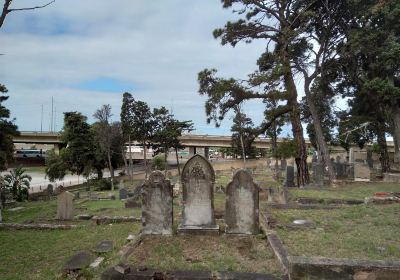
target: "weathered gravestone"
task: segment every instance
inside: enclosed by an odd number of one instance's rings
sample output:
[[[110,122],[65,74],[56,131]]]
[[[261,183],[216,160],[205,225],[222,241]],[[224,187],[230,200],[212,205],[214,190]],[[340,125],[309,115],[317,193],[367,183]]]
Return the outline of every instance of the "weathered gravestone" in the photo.
[[[292,166],[287,166],[286,169],[286,176],[284,184],[285,187],[295,187],[294,178],[294,167]]]
[[[241,234],[257,234],[259,229],[259,186],[253,182],[253,178],[249,171],[242,169],[237,171],[233,177],[233,180],[227,185],[226,194],[225,217],[226,229],[226,233]]]
[[[173,235],[173,190],[169,180],[166,180],[164,174],[160,171],[153,171],[149,177],[149,178],[144,184],[142,190],[142,210],[143,234],[152,234]]]
[[[71,193],[67,191],[63,191],[65,192],[60,193],[57,198],[57,214],[56,219],[63,220],[72,220],[73,218],[73,214],[74,208],[73,204],[74,194]]]
[[[219,234],[219,227],[215,222],[213,198],[214,200],[213,187],[215,179],[215,174],[212,166],[205,158],[199,155],[195,155],[188,160],[183,169],[181,177],[181,180],[183,188],[183,198],[182,221],[181,225],[177,228],[179,233],[199,234]]]
[[[287,160],[285,159],[281,159],[280,168],[282,170],[286,170],[287,166]]]
[[[355,163],[354,166],[354,180],[357,181],[370,181],[371,176],[371,172],[369,166],[361,163]]]
[[[127,195],[128,193],[126,189],[125,188],[121,188],[119,191],[119,198],[120,200],[125,199],[127,199]]]
[[[314,163],[312,164],[313,178],[313,182],[315,186],[323,186],[324,184],[324,164],[322,163]]]

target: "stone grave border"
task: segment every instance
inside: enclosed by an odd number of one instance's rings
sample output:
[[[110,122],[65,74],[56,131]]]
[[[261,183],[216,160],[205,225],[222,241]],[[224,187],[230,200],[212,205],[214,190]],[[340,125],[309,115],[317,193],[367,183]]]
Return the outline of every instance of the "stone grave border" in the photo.
[[[289,274],[290,279],[323,279],[327,280],[342,279],[383,279],[387,280],[391,279],[396,280],[400,274],[400,260],[391,261],[371,260],[348,259],[342,258],[332,258],[313,256],[309,257],[301,256],[290,256],[276,232],[270,229],[269,224],[271,223],[269,214],[265,212],[260,212],[260,224],[261,228],[264,232],[273,251],[286,273]]]
[[[23,230],[27,229],[44,230],[60,230],[58,229],[64,230],[73,229],[78,227],[76,225],[58,224],[28,224],[8,223],[0,223],[0,229],[12,229]]]

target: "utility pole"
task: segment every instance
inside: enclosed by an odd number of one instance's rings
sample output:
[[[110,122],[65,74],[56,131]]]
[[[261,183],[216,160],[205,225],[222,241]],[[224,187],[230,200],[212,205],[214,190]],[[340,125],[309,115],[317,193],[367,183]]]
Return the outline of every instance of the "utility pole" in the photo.
[[[57,111],[55,106],[54,113],[54,132],[56,132],[57,125],[56,122]]]
[[[43,103],[41,106],[41,127],[40,125],[41,129],[41,134],[43,131]]]
[[[53,104],[54,106],[53,101],[54,103],[53,99],[53,95],[51,101],[51,123],[50,128],[51,126],[50,132],[53,132]]]

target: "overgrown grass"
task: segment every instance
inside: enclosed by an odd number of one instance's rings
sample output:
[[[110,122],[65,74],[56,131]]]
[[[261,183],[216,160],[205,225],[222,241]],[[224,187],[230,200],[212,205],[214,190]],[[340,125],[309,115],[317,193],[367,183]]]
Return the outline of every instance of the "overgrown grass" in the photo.
[[[137,234],[140,228],[140,224],[136,223],[105,225],[96,226],[88,222],[78,228],[69,230],[46,230],[42,231],[32,230],[0,230],[0,275],[2,280],[49,279],[58,279],[62,278],[61,270],[64,264],[72,255],[81,250],[93,250],[98,242],[105,240],[112,240],[114,243],[114,249],[111,253],[105,254],[106,260],[98,269],[89,269],[84,273],[90,277],[98,275],[107,267],[117,262],[118,258],[117,252],[126,242],[126,238],[129,233]]]
[[[400,184],[393,183],[373,182],[369,183],[361,182],[355,182],[344,185],[339,186],[335,188],[323,189],[320,190],[316,189],[300,189],[296,188],[290,189],[290,193],[296,197],[308,197],[324,199],[325,198],[350,199],[363,199],[366,197],[371,197],[376,192],[400,192]]]
[[[223,235],[221,236],[184,236],[162,237],[146,237],[128,261],[133,265],[164,270],[180,270],[178,269],[193,270],[232,271],[270,273],[278,275],[282,274],[280,267],[275,259],[272,251],[268,245],[267,241],[261,236],[253,236],[243,237]]]
[[[360,205],[331,210],[283,210],[271,209],[273,216],[279,224],[284,226],[291,223],[296,219],[308,219],[313,221],[316,225],[316,229],[302,229],[297,230],[289,229],[284,227],[277,230],[279,235],[292,255],[319,256],[342,258],[375,259],[400,259],[400,236],[399,232],[400,224],[400,204],[393,204],[391,205]]]

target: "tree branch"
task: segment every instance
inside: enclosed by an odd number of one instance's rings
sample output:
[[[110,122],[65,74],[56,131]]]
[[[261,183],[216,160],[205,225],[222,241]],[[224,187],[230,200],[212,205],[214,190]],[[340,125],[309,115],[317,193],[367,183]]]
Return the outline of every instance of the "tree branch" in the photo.
[[[27,8],[9,9],[8,10],[8,14],[9,12],[18,11],[32,10],[44,8],[50,5],[56,1],[54,0],[44,5],[40,6],[31,7]]]

